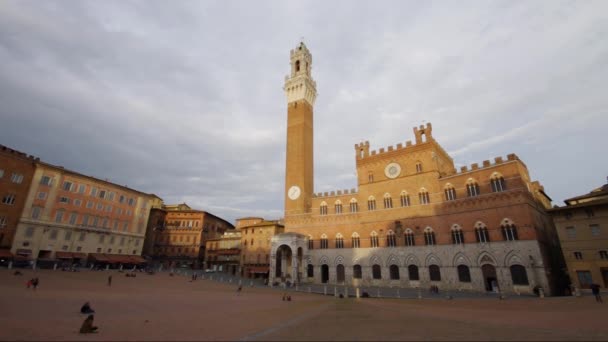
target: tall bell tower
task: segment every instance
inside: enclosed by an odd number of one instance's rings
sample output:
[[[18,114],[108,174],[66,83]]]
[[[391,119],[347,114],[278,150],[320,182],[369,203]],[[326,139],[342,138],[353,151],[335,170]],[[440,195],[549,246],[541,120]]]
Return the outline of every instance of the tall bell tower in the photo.
[[[313,178],[313,108],[317,93],[316,84],[311,75],[312,56],[302,41],[298,47],[290,51],[291,74],[285,78],[284,90],[287,98],[287,133],[285,191],[285,216],[297,215],[310,212],[312,197],[314,189]]]

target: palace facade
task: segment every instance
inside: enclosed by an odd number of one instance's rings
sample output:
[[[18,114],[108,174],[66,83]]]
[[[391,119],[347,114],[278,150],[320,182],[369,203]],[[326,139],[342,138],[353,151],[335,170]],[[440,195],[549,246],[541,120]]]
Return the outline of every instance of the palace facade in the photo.
[[[287,99],[287,133],[285,191],[285,233],[272,237],[270,282],[284,280],[357,286],[373,285],[424,288],[435,285],[443,289],[529,293],[541,287],[545,293],[557,293],[558,276],[562,269],[558,237],[547,210],[552,202],[540,183],[531,179],[526,165],[514,154],[456,169],[454,161],[434,138],[431,123],[413,129],[414,140],[371,151],[368,140],[354,145],[358,188],[319,193],[314,193],[313,156],[313,109],[316,96],[316,84],[311,76],[312,56],[302,42],[290,55],[291,70],[284,87]]]

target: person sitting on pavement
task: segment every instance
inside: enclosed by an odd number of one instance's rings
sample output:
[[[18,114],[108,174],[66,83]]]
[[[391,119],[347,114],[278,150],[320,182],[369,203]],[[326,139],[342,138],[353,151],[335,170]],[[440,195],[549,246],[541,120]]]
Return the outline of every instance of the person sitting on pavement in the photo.
[[[90,314],[85,320],[82,325],[80,329],[80,333],[96,333],[98,328],[99,327],[93,326],[94,316],[95,315]]]

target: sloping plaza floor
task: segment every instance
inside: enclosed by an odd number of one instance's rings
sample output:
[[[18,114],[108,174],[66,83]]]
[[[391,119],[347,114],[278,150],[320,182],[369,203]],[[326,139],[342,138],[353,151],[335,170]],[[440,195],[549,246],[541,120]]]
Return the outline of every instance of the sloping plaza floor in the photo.
[[[422,299],[342,299],[314,294],[292,292],[293,302],[281,301],[282,292],[277,289],[244,287],[240,297],[236,292],[236,285],[204,280],[190,282],[188,278],[160,273],[153,275],[138,273],[134,279],[114,271],[85,271],[76,273],[46,270],[36,271],[41,283],[36,291],[26,289],[25,282],[35,275],[31,270],[22,270],[24,276],[14,276],[11,271],[4,269],[0,271],[0,340],[148,340],[152,341],[225,340],[496,340],[608,340],[608,325],[606,319],[608,304],[596,304],[593,297],[527,298],[500,300],[492,298]],[[95,324],[101,328],[98,334],[80,335],[78,330],[86,315],[79,314],[79,307],[88,300],[95,310]],[[111,273],[113,277],[112,287],[107,286],[107,278]]]

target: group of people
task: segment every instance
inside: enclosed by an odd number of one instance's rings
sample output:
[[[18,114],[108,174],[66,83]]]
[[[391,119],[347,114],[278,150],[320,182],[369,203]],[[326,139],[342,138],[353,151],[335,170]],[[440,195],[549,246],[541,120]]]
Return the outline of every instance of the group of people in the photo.
[[[87,301],[81,308],[81,310],[80,310],[82,314],[88,314],[87,318],[86,318],[82,324],[80,329],[80,333],[93,333],[97,332],[98,327],[93,325],[94,317],[93,313],[95,313],[95,312]]]
[[[39,280],[38,277],[36,277],[31,279],[26,283],[26,285],[28,289],[32,287],[35,291],[39,284]]]
[[[282,297],[282,300],[285,301],[290,301],[292,300],[290,295],[285,293],[284,293]]]
[[[432,293],[438,294],[439,293],[439,289],[438,286],[434,285],[431,285],[429,291]]]

